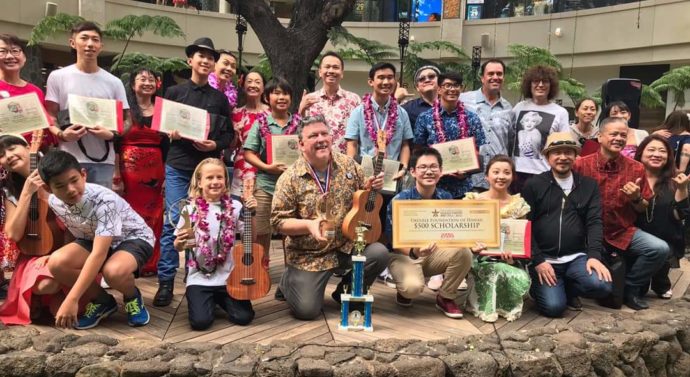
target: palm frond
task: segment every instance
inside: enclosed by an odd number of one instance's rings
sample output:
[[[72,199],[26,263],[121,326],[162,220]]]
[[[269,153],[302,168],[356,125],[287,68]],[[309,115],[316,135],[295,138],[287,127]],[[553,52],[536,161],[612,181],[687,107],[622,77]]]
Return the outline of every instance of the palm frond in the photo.
[[[665,108],[666,104],[660,94],[655,90],[648,85],[642,85],[641,100],[641,105],[646,108]]]
[[[452,53],[454,57],[460,60],[469,60],[470,58],[467,54],[462,47],[452,42],[446,41],[435,41],[421,42],[411,41],[408,48],[409,53],[420,53],[429,50],[444,51]]]
[[[581,99],[587,97],[588,93],[585,85],[574,78],[571,77],[569,78],[559,80],[559,87],[561,91],[569,96],[573,103],[577,103]]]
[[[114,60],[117,64],[117,68],[112,73],[121,73],[120,78],[126,83],[129,77],[129,73],[141,67],[145,67],[161,74],[168,72],[173,73],[189,68],[185,60],[177,57],[171,58],[161,58],[142,53],[128,53],[123,55],[118,55]]]
[[[114,39],[125,40],[132,38],[135,35],[142,36],[145,32],[149,31],[156,35],[164,37],[184,37],[185,34],[176,22],[172,18],[165,16],[133,15],[129,15],[122,18],[116,19],[109,22],[103,32],[107,36]]]
[[[656,93],[660,94],[666,91],[670,91],[673,95],[675,104],[675,107],[682,107],[686,104],[685,91],[690,89],[690,65],[683,66],[673,69],[666,73],[660,78],[650,84],[650,86]]]
[[[63,13],[59,13],[54,16],[45,17],[35,25],[31,32],[28,43],[28,46],[32,46],[37,45],[43,41],[48,37],[60,32],[70,32],[73,26],[80,22],[86,21],[83,17]]]

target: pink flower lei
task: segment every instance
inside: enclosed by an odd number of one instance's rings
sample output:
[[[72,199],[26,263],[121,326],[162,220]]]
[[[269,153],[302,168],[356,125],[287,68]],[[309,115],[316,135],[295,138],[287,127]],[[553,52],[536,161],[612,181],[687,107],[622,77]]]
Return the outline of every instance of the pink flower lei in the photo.
[[[434,101],[433,108],[433,115],[434,127],[436,132],[437,142],[440,143],[446,142],[446,136],[444,131],[443,124],[440,113],[441,111],[441,106],[438,98]],[[464,139],[469,137],[464,106],[461,101],[457,100],[457,122],[460,132],[460,139]]]
[[[209,204],[204,198],[200,197],[196,198],[194,202],[196,209],[191,215],[190,219],[195,225],[195,233],[196,247],[187,263],[187,267],[197,269],[208,276],[214,273],[218,266],[224,264],[233,247],[235,236],[235,228],[232,216],[233,212],[232,202],[228,195],[224,194],[221,198],[221,211],[215,218],[219,223],[219,230],[215,240],[215,248],[210,247],[213,243],[207,218],[209,209]]]
[[[371,94],[366,94],[363,99],[364,120],[370,138],[376,145],[377,137],[377,130],[374,124],[375,111],[371,99]],[[390,99],[390,103],[386,120],[386,124],[383,126],[386,133],[386,144],[389,145],[394,135],[397,127],[398,113],[398,104],[395,98],[391,96]]]
[[[266,140],[270,137],[272,133],[271,133],[268,125],[267,114],[265,113],[261,113],[257,116],[256,120],[259,124],[259,129],[262,136]],[[301,122],[301,116],[297,114],[293,114],[290,123],[287,127],[283,133],[283,135],[290,135],[294,134],[298,127]]]
[[[229,81],[225,87],[223,92],[227,99],[230,107],[233,108],[237,105],[238,92],[232,81]],[[220,81],[214,71],[208,77],[208,81],[210,86],[216,89],[220,90],[219,85],[220,87]]]

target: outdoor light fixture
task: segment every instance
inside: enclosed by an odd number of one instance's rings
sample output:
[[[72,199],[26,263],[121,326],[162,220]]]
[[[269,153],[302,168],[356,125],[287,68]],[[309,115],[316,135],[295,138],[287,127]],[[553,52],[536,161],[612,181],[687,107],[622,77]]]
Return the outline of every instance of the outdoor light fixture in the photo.
[[[408,4],[407,11],[399,13],[399,33],[398,44],[400,52],[400,62],[399,85],[403,87],[404,67],[404,61],[407,48],[410,42],[410,33],[411,11],[412,6],[411,0]]]
[[[482,46],[473,46],[472,51],[471,64],[473,71],[473,81],[474,89],[476,90],[478,85],[477,74],[479,69],[481,65],[481,60]]]
[[[239,10],[238,9],[236,21],[236,25],[235,29],[238,36],[238,67],[241,72],[242,65],[243,43],[244,36],[248,30],[247,26],[247,22],[245,18],[239,14]]]

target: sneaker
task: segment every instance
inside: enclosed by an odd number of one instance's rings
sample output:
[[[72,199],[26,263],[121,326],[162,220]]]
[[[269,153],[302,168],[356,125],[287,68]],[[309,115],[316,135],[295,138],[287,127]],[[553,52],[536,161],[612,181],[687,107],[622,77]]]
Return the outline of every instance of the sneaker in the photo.
[[[403,296],[398,292],[396,295],[396,301],[397,305],[404,307],[411,307],[412,305],[412,299],[407,298]]]
[[[667,300],[672,298],[673,297],[673,293],[672,289],[670,289],[664,293],[660,294],[657,294],[657,295],[659,298]]]
[[[377,278],[380,282],[386,285],[391,288],[395,289],[396,287],[395,281],[390,273],[389,269],[385,269]]]
[[[110,287],[109,285],[103,277],[101,277],[100,286],[105,289],[110,289]]]
[[[438,291],[442,285],[443,283],[443,275],[435,275],[430,277],[429,281],[427,283],[427,287],[433,291]]]
[[[461,283],[459,287],[458,288],[459,291],[466,291],[468,290],[468,286],[467,281],[465,278]]]
[[[90,329],[96,327],[102,319],[105,319],[117,311],[117,303],[112,295],[108,295],[107,303],[99,303],[95,301],[91,302],[86,305],[84,314],[78,318],[77,325],[73,328],[80,330]]]
[[[463,318],[463,313],[461,309],[457,305],[454,300],[444,298],[437,294],[436,303],[436,308],[442,311],[447,317],[457,319]]]
[[[567,308],[572,311],[581,311],[583,310],[583,306],[581,300],[576,296],[572,297],[567,300]]]
[[[149,323],[150,319],[149,313],[145,307],[140,291],[137,288],[137,293],[135,297],[125,302],[125,311],[127,312],[128,320],[128,324],[134,327],[143,326]]]
[[[286,301],[286,299],[279,286],[277,288],[274,294],[274,299],[278,301]]]

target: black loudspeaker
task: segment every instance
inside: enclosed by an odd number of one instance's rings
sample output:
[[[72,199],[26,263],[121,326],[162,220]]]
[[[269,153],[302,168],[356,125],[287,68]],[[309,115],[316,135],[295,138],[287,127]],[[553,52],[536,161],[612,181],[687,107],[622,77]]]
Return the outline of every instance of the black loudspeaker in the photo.
[[[624,78],[608,79],[602,86],[601,95],[602,93],[603,109],[606,109],[610,103],[617,101],[624,101],[631,110],[631,118],[628,125],[633,128],[639,128],[641,91],[642,85],[640,81],[641,80]]]

